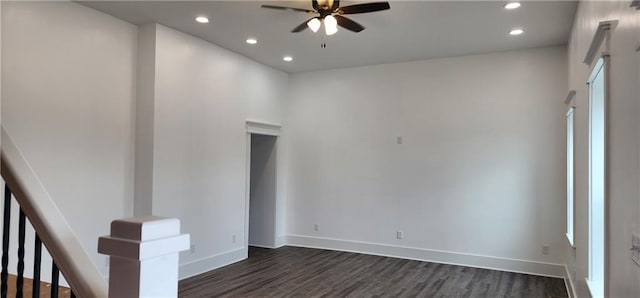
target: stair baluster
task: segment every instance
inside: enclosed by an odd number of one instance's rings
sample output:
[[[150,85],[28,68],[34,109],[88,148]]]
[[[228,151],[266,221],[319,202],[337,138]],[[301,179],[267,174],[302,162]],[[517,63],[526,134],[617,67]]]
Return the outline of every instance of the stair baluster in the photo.
[[[8,279],[8,270],[9,244],[10,226],[11,204],[11,192],[8,186],[5,185],[4,206],[4,211],[3,236],[3,240],[2,247],[3,251],[2,258],[2,270],[0,274],[1,285],[0,288],[0,295],[2,298],[6,298],[8,289],[7,285]]]
[[[57,266],[54,261],[54,263],[52,263],[52,273],[51,292],[51,298],[56,298],[58,297],[59,277],[59,270]]]
[[[41,263],[41,256],[42,244],[41,240],[36,233],[34,244],[34,261],[33,280],[32,291],[33,297],[40,297],[40,285]]]
[[[24,270],[25,240],[25,215],[21,207],[19,212],[18,235],[18,261],[17,268],[16,291],[16,298],[23,298],[24,274]]]

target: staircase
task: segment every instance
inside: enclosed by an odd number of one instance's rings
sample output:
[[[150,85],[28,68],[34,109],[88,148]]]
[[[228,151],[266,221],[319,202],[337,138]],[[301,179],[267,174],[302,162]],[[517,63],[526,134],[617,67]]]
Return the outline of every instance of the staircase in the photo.
[[[104,278],[47,191],[30,166],[6,132],[2,129],[1,175],[5,182],[2,215],[3,213],[2,270],[0,276],[0,298],[8,297],[10,280],[9,270],[10,244],[14,247],[11,229],[16,222],[12,218],[12,200],[16,201],[19,208],[17,222],[17,264],[15,280],[15,297],[31,296],[36,297],[59,297],[60,273],[71,288],[70,297],[177,297],[178,252],[189,248],[189,235],[179,235],[179,220],[153,217],[133,218],[113,221],[111,236],[100,237],[99,249],[101,253],[110,255],[110,273],[109,286]],[[51,267],[43,270],[51,270],[51,285],[46,294],[41,291],[42,255],[43,246],[49,253],[53,261]],[[33,255],[33,264],[25,264],[25,232],[28,221],[35,231],[34,252],[27,252]],[[31,289],[25,289],[25,266],[33,266],[33,275],[31,279]],[[155,238],[149,235],[149,231],[153,231]],[[163,283],[150,283],[152,279]],[[152,272],[145,276],[142,272]]]

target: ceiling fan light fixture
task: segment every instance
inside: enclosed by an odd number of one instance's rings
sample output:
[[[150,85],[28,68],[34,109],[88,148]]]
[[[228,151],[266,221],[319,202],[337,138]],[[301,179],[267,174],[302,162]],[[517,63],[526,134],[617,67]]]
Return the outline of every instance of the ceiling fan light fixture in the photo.
[[[322,23],[318,18],[314,18],[307,22],[307,26],[315,33],[316,32],[320,29]]]
[[[322,6],[327,7],[331,7],[333,4],[333,0],[319,0],[317,1],[319,6],[324,7]]]
[[[345,6],[340,6],[340,0],[312,0],[312,9],[307,9],[294,7],[270,5],[261,5],[262,8],[284,11],[285,10],[315,15],[292,29],[291,32],[296,33],[302,32],[308,28],[315,32],[324,24],[326,35],[332,35],[338,32],[338,26],[353,32],[361,32],[365,27],[342,15],[358,14],[376,12],[391,9],[389,2],[385,1],[365,3],[353,4]],[[518,1],[516,0],[508,0],[511,1]]]
[[[324,24],[326,35],[331,35],[335,34],[338,30],[337,25],[337,21],[335,17],[331,15],[329,15],[324,18]]]

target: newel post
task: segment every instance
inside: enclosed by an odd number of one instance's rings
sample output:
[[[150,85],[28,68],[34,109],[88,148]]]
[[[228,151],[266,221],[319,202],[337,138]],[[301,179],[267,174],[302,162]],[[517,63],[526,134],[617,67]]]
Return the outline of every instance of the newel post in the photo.
[[[150,216],[145,216],[116,220],[111,223],[111,235],[100,237],[98,243],[98,252],[110,256],[109,287],[109,298],[150,297],[177,297],[178,281],[179,252],[188,249],[190,244],[189,234],[180,234],[180,223],[179,219]]]

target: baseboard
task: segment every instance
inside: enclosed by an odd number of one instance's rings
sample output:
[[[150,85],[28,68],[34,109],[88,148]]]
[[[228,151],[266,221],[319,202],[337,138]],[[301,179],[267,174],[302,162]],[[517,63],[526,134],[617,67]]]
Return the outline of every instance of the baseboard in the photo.
[[[564,266],[565,270],[565,273],[566,277],[564,278],[565,282],[565,284],[569,298],[576,298],[578,297],[576,292],[574,283],[573,282],[573,278],[570,274],[569,269],[567,265]]]
[[[243,248],[236,249],[226,252],[194,261],[179,265],[179,278],[180,280],[213,270],[242,260],[247,259],[247,249]]]
[[[281,235],[283,236],[278,236],[276,239],[276,243],[275,248],[279,248],[284,246],[287,245],[287,239],[285,235]]]
[[[250,242],[249,246],[251,247],[255,247],[269,249],[274,249],[278,247],[272,246],[261,245],[255,244],[251,244]]]
[[[564,264],[546,263],[471,254],[426,249],[410,247],[396,246],[384,244],[361,242],[338,239],[304,236],[302,235],[287,235],[287,245],[293,246],[334,250],[360,253],[439,263],[472,267],[528,274],[560,278],[565,278],[566,273]]]

